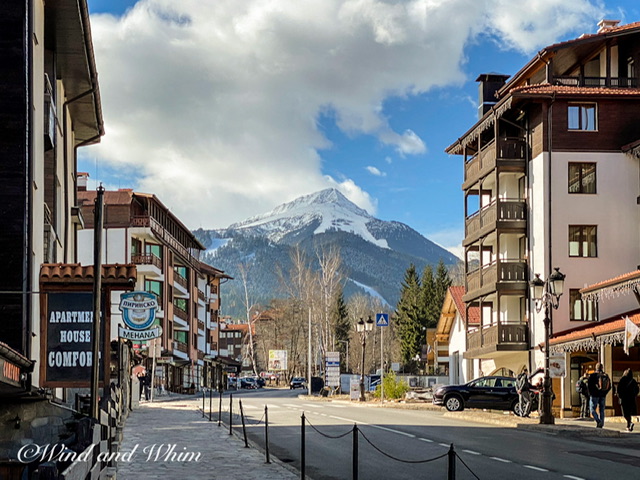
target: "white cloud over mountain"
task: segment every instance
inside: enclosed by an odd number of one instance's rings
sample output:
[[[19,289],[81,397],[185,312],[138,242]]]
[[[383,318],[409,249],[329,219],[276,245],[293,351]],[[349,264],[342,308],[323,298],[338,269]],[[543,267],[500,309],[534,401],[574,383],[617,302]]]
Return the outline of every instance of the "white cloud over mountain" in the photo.
[[[411,97],[437,86],[463,82],[464,47],[479,35],[488,35],[505,48],[530,53],[541,46],[549,44],[568,31],[589,31],[604,9],[601,2],[581,0],[530,0],[521,3],[508,0],[243,0],[141,0],[123,16],[93,15],[92,28],[107,134],[99,145],[82,150],[85,158],[97,158],[105,170],[125,167],[138,173],[137,189],[155,193],[190,227],[221,227],[306,193],[335,186],[358,205],[375,215],[376,201],[349,177],[335,178],[322,174],[321,150],[332,146],[317,124],[319,115],[329,113],[343,132],[349,136],[368,135],[394,148],[400,157],[425,153],[429,142],[412,131],[393,131],[382,106],[389,96]]]

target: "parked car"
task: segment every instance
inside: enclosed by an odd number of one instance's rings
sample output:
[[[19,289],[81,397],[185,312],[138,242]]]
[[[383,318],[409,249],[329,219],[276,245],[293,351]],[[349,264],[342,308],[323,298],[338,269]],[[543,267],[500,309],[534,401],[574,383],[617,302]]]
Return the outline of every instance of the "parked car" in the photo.
[[[260,388],[264,387],[266,383],[265,379],[259,376],[255,377],[254,378],[257,384],[258,388]]]
[[[303,388],[307,387],[306,386],[306,379],[303,377],[293,377],[290,382],[290,389]]]
[[[253,377],[242,377],[244,378],[240,378],[240,388],[247,389],[257,389],[258,385],[256,381]]]
[[[433,404],[443,406],[450,411],[460,411],[466,408],[476,408],[506,410],[511,410],[515,413],[519,398],[515,388],[516,379],[512,377],[496,376],[487,376],[475,379],[463,385],[451,385],[438,387],[433,393]]]

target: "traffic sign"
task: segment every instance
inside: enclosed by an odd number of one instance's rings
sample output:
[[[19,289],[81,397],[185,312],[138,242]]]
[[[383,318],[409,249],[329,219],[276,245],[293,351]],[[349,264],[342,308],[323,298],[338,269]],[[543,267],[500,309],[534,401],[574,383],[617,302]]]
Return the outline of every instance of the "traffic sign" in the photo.
[[[386,313],[377,313],[376,316],[376,326],[380,327],[384,327],[389,326],[389,315]]]

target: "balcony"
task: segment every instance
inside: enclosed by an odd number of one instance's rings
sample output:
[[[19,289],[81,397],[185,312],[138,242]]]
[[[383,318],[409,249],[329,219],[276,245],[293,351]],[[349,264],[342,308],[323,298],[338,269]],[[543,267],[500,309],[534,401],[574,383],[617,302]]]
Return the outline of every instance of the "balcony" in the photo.
[[[526,292],[528,277],[528,269],[527,264],[524,260],[518,259],[504,259],[493,262],[467,274],[467,291],[462,300],[469,301],[496,291],[509,292]]]
[[[574,76],[554,76],[553,81],[554,85],[559,85],[581,87],[603,87],[626,88],[637,88],[638,82],[636,78],[620,77],[608,77]]]
[[[519,199],[498,199],[471,215],[465,219],[465,238],[463,243],[464,247],[469,245],[491,232],[498,229],[503,232],[520,233],[525,233],[526,229],[526,217],[527,209],[526,202]]]
[[[205,328],[205,325],[203,321],[199,320],[197,322],[197,326],[198,330],[200,330],[204,332]]]
[[[131,262],[136,265],[138,272],[147,277],[162,277],[163,273],[162,264],[162,259],[153,254],[139,254],[131,256]]]
[[[174,304],[174,309],[173,307],[174,315],[185,322],[189,321],[188,320],[188,313]]]
[[[57,117],[55,99],[51,83],[47,74],[44,74],[44,82],[45,86],[44,97],[45,102],[44,107],[45,118],[44,119],[44,129],[45,151],[53,149],[56,143]]]
[[[465,190],[475,183],[481,178],[485,176],[497,167],[509,171],[519,171],[524,172],[528,150],[527,146],[526,139],[519,137],[502,137],[498,138],[497,145],[495,140],[482,147],[479,153],[475,155],[465,163],[465,174],[463,186]]]
[[[469,332],[467,336],[467,350],[464,355],[464,358],[478,358],[487,354],[503,351],[527,351],[529,346],[528,333],[529,331],[527,322],[517,324],[500,324],[480,329],[474,332]]]

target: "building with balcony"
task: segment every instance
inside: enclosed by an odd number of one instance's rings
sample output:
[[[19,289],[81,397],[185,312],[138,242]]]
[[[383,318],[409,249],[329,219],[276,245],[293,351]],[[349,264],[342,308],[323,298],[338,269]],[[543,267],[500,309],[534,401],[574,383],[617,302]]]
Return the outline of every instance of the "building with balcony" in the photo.
[[[182,222],[154,195],[135,192],[129,189],[104,192],[103,260],[108,263],[131,263],[137,266],[137,279],[135,289],[155,294],[158,300],[157,322],[163,329],[162,338],[134,344],[134,350],[143,357],[146,367],[152,369],[155,358],[154,384],[169,391],[184,391],[193,385],[197,388],[212,385],[212,374],[208,373],[206,358],[217,350],[212,339],[217,337],[220,303],[219,292],[221,280],[230,278],[221,271],[200,262],[200,254],[205,248]],[[77,195],[87,228],[78,234],[79,260],[90,264],[93,254],[93,211],[96,192],[81,188]],[[124,325],[118,308],[119,296],[111,298],[112,309],[111,338],[118,338],[118,325]]]
[[[557,310],[552,311],[551,328],[554,335],[613,315],[611,308],[581,297],[580,289],[601,279],[619,275],[639,263],[638,194],[639,163],[628,147],[640,138],[640,94],[636,64],[640,63],[640,23],[619,26],[617,21],[601,21],[597,32],[544,48],[512,77],[492,73],[479,76],[480,105],[478,121],[445,151],[462,157],[464,164],[465,234],[463,245],[465,252],[465,306],[479,309],[479,326],[468,323],[464,358],[471,360],[468,374],[518,373],[526,366],[531,372],[543,364],[544,312],[536,312],[527,285],[535,273],[545,278],[558,266],[566,276],[565,291]],[[556,392],[570,389],[568,379],[554,379],[553,387]],[[595,350],[583,354],[598,356]]]

